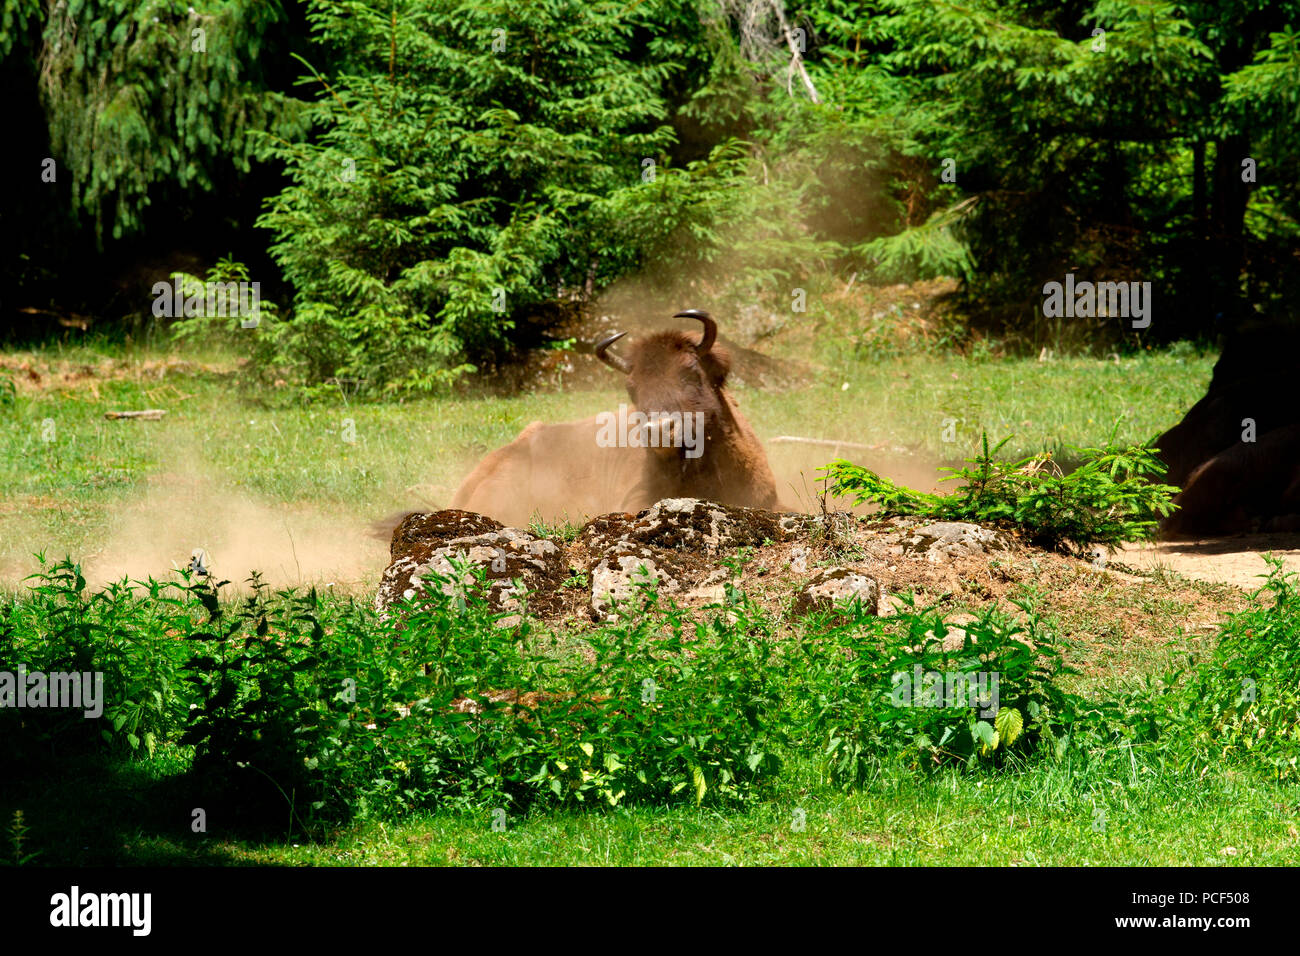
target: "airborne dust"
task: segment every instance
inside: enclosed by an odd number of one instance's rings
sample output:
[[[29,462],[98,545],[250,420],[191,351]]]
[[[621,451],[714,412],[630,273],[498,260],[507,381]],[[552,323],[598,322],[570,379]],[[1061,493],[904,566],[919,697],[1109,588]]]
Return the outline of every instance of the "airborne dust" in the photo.
[[[114,423],[110,428],[149,428],[158,462],[146,477],[110,496],[95,495],[66,514],[68,500],[0,497],[0,587],[12,590],[39,567],[33,555],[43,550],[52,559],[69,552],[80,559],[91,588],[124,578],[172,580],[198,547],[206,551],[214,576],[241,586],[254,570],[275,588],[313,584],[359,594],[372,593],[387,562],[387,543],[377,525],[396,522],[403,511],[447,508],[456,486],[490,448],[474,447],[453,427],[445,437],[434,427],[427,446],[371,450],[374,455],[402,454],[373,505],[344,504],[299,493],[286,502],[252,492],[205,462],[200,416],[181,429],[175,415],[161,423]],[[775,357],[777,353],[808,354],[807,348],[778,349],[782,321],[798,336],[809,318],[715,306],[720,291],[703,277],[679,273],[670,279],[650,273],[619,282],[590,307],[581,323],[559,331],[587,344],[614,329],[638,333],[675,326],[696,329],[693,322],[669,318],[678,309],[710,306],[733,353],[733,394],[765,446],[784,506],[810,512],[820,511],[818,468],[840,455],[915,488],[934,489],[938,461],[922,460],[899,447],[852,447],[874,440],[869,423],[843,424],[852,418],[854,398],[846,395],[837,421],[781,425],[756,407],[785,392],[825,372],[814,363]],[[613,408],[626,399],[617,375],[586,354],[543,353],[570,363],[566,373],[539,375],[522,390],[571,392],[585,411],[561,418],[527,407],[526,414],[546,421],[569,420]],[[542,517],[553,521],[567,512],[562,490],[541,501]],[[807,438],[844,438],[846,446],[770,442],[783,434]],[[427,415],[418,403],[398,415]],[[848,501],[829,501],[829,507],[847,507]]]

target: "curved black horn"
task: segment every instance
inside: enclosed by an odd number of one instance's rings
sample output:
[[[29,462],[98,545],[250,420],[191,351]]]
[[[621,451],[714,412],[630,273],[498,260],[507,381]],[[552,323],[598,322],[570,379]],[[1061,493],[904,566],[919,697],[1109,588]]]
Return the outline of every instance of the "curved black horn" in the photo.
[[[676,313],[674,317],[694,318],[704,324],[704,331],[701,341],[696,348],[696,352],[701,355],[707,354],[713,346],[717,336],[717,325],[708,312],[694,309]]]
[[[608,337],[599,342],[595,348],[595,354],[601,361],[624,374],[630,374],[630,367],[624,359],[616,355],[606,354],[609,347],[628,333],[620,332]]]

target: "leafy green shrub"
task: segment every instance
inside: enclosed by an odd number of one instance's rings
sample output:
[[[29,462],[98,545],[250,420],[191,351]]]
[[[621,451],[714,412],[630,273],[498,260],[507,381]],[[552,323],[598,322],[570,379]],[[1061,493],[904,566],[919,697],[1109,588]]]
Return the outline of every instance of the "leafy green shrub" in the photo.
[[[206,283],[228,285],[249,282],[250,274],[247,266],[229,256],[219,260],[203,278],[183,272],[173,274],[172,279],[179,282],[182,303],[198,295],[205,303],[200,315],[177,316],[169,331],[176,340],[207,344],[227,340],[233,334],[242,336],[241,346],[252,358],[256,369],[270,371],[276,359],[276,340],[284,334],[282,325],[278,321],[278,309],[275,303],[259,299],[253,318],[258,322],[256,329],[242,328],[243,315],[216,314],[231,311],[221,307],[209,313],[206,307]]]
[[[772,747],[775,702],[769,642],[748,637],[767,623],[744,602],[727,608],[733,617],[690,626],[677,608],[662,609],[652,593],[644,609],[586,638],[598,667],[534,629],[526,618],[505,627],[475,585],[456,597],[440,596],[383,623],[357,604],[326,608],[315,596],[269,595],[261,587],[232,612],[212,604],[209,620],[191,635],[208,649],[189,666],[199,697],[183,742],[196,745],[195,767],[205,787],[249,801],[256,777],[264,811],[289,804],[297,824],[439,806],[524,812],[530,806],[690,799],[700,803],[743,801],[779,769]]]
[[[1043,547],[1084,549],[1099,544],[1113,548],[1125,541],[1151,539],[1161,518],[1171,513],[1177,487],[1155,483],[1150,477],[1162,475],[1166,468],[1149,445],[1078,449],[1083,461],[1074,471],[1064,475],[1051,462],[1049,456],[1035,456],[1012,463],[992,459],[1009,437],[990,450],[985,434],[981,455],[968,460],[974,467],[941,470],[953,472],[943,480],[959,479],[964,484],[950,496],[914,491],[841,458],[825,469],[833,493],[854,495],[856,504],[875,503],[888,515],[918,515],[938,520],[958,520],[1008,527],[1024,532],[1032,543]]]
[[[145,759],[164,743],[195,748],[190,784],[213,819],[313,830],[352,817],[387,817],[421,807],[518,814],[539,808],[685,802],[722,806],[761,798],[792,748],[814,748],[830,781],[841,788],[866,785],[892,763],[924,774],[949,765],[980,772],[1078,753],[1085,761],[1144,748],[1184,770],[1230,761],[1294,780],[1300,755],[1300,658],[1293,641],[1300,627],[1296,582],[1276,563],[1256,607],[1230,618],[1210,659],[1132,692],[1086,700],[1069,690],[1058,638],[1026,600],[1015,618],[991,610],[966,625],[960,645],[943,649],[951,630],[938,609],[908,605],[888,619],[851,607],[805,619],[795,639],[773,642],[773,622],[733,585],[720,605],[688,613],[645,587],[615,620],[578,635],[496,612],[482,599],[482,576],[468,567],[469,585],[379,620],[369,604],[312,592],[271,591],[254,577],[250,594],[230,603],[210,584],[115,584],[89,595],[78,566],[68,560],[42,570],[27,598],[0,602],[0,669],[104,671],[104,721],[53,710],[0,709],[0,754],[5,766],[46,752],[60,757],[100,746]],[[995,687],[997,701],[973,699]]]
[[[385,766],[404,768],[397,796],[469,806],[504,806],[516,812],[534,804],[665,802],[683,798],[712,803],[747,799],[756,784],[776,773],[778,764],[768,741],[776,698],[768,665],[771,646],[747,636],[768,626],[748,604],[729,607],[735,618],[689,625],[678,608],[662,608],[652,591],[643,609],[585,637],[590,654],[575,657],[542,638],[535,639],[524,622],[511,631],[495,626],[495,615],[477,600],[432,602],[408,615],[400,642],[413,659],[428,662],[428,682],[408,717],[383,723],[378,739]],[[386,700],[397,690],[412,695],[421,689],[418,682],[386,689]],[[532,690],[527,698],[500,699],[499,690]],[[372,700],[384,688],[371,682]]]
[[[8,829],[8,841],[11,849],[10,858],[6,862],[0,857],[0,865],[7,865],[17,867],[23,866],[35,859],[42,851],[27,851],[25,847],[30,827],[25,823],[23,810],[15,808]]]
[[[309,381],[338,376],[365,382],[365,389],[431,389],[472,368],[467,360],[490,356],[504,346],[516,321],[545,306],[567,307],[640,265],[643,255],[690,229],[727,200],[744,158],[733,142],[718,143],[707,159],[670,169],[667,154],[677,138],[668,122],[671,99],[703,55],[689,43],[703,32],[695,5],[677,0],[599,7],[574,1],[486,0],[481,3],[332,1],[306,4],[315,39],[338,68],[310,79],[321,95],[306,108],[318,135],[304,144],[264,138],[269,153],[287,165],[291,184],[270,199],[259,224],[275,232],[272,253],[296,291],[294,312],[279,343],[284,357]]]
[[[803,740],[819,741],[829,780],[843,787],[861,786],[889,762],[900,761],[914,769],[929,770],[957,762],[970,769],[1001,765],[1011,757],[1027,758],[1047,742],[1063,752],[1076,725],[1091,709],[1084,701],[1060,688],[1061,679],[1075,672],[1063,663],[1055,637],[1024,601],[1018,604],[1027,617],[1018,624],[991,610],[967,625],[960,647],[945,651],[944,640],[950,632],[937,608],[917,609],[908,597],[908,609],[886,620],[854,605],[829,620],[814,616],[805,624],[793,687],[801,699],[793,705]]]
[[[1168,674],[1158,686],[1150,684],[1127,697],[1128,720],[1145,741],[1154,742],[1166,755],[1199,767],[1228,762],[1263,769],[1278,780],[1300,780],[1300,643],[1300,596],[1295,575],[1286,571],[1280,559],[1269,556],[1270,570],[1265,584],[1252,597],[1252,607],[1229,616],[1208,659],[1196,663],[1190,670]],[[1259,601],[1266,594],[1272,603]]]
[[[87,719],[83,710],[47,708],[26,710],[0,708],[0,739],[9,759],[33,758],[37,753],[61,755],[107,743],[112,747],[153,753],[158,742],[180,731],[188,701],[179,673],[189,653],[180,639],[189,629],[192,611],[198,607],[187,588],[150,581],[134,588],[120,582],[88,595],[80,566],[67,559],[46,568],[44,558],[27,602],[0,604],[0,670],[14,672],[21,663],[29,672],[103,673],[101,719]]]
[[[553,700],[548,717],[569,727],[569,734],[552,733],[539,751],[544,761],[528,782],[561,801],[599,799],[609,802],[669,802],[687,795],[697,803],[729,803],[749,799],[761,783],[777,774],[780,763],[772,749],[779,738],[778,670],[766,615],[735,591],[728,606],[708,612],[706,621],[691,621],[675,606],[662,607],[652,591],[644,607],[586,638],[600,669],[587,670],[575,687],[575,697],[595,703],[575,708]]]
[[[576,641],[536,630],[528,617],[508,623],[483,600],[481,571],[457,597],[442,596],[381,622],[368,604],[290,590],[273,593],[254,576],[250,594],[230,603],[219,598],[221,584],[115,584],[89,595],[78,565],[66,560],[42,571],[26,599],[0,602],[0,670],[104,671],[104,720],[86,720],[80,711],[0,709],[0,742],[7,762],[51,750],[60,756],[101,747],[149,756],[164,742],[193,748],[192,782],[210,814],[227,822],[307,829],[353,816],[389,815],[416,807],[450,806],[479,812],[500,807],[517,814],[534,805],[688,801],[720,805],[750,799],[780,768],[774,749],[781,733],[778,686],[767,619],[740,595],[699,622],[649,591],[617,620]]]
[[[163,0],[85,0],[46,10],[41,47],[30,52],[39,65],[41,95],[52,154],[59,159],[61,183],[67,179],[71,210],[92,219],[98,244],[109,234],[117,240],[145,229],[146,207],[189,206],[200,191],[229,190],[235,170],[246,173],[257,148],[247,133],[259,129],[290,138],[302,132],[296,100],[266,93],[277,75],[287,17],[282,3],[233,0],[179,4]],[[8,0],[0,5],[0,50],[6,50],[25,14]],[[202,46],[196,48],[196,30],[201,30]]]
[[[289,591],[273,594],[255,575],[252,594],[228,608],[221,605],[215,591],[196,591],[206,614],[187,636],[196,651],[186,665],[185,680],[191,685],[194,699],[187,728],[178,743],[195,747],[193,772],[210,801],[243,822],[264,822],[287,808],[291,831],[295,822],[306,826],[323,801],[312,802],[318,791],[303,749],[302,730],[319,724],[312,716],[325,707],[329,674],[346,663],[329,661],[325,625],[331,618],[331,607],[322,602],[314,588],[304,595]]]

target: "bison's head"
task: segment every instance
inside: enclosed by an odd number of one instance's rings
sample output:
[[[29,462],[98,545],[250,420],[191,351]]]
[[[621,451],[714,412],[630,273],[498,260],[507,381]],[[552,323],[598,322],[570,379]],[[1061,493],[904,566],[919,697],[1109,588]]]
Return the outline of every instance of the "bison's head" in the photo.
[[[624,356],[611,354],[608,348],[628,333],[619,333],[605,339],[597,345],[595,352],[602,361],[624,374],[631,404],[646,417],[646,444],[666,455],[696,458],[703,451],[705,436],[713,436],[729,426],[730,416],[721,391],[730,369],[730,358],[722,347],[716,345],[717,325],[707,312],[689,309],[674,316],[694,319],[704,324],[703,334],[698,337],[683,331],[659,332],[633,343]]]

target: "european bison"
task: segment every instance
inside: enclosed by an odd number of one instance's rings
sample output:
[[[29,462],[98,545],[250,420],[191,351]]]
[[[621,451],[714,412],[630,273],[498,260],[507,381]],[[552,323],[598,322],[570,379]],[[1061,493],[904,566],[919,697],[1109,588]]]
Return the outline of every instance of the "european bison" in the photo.
[[[717,325],[707,312],[689,309],[674,316],[696,319],[705,327],[701,337],[677,330],[658,332],[628,346],[620,356],[609,349],[627,333],[614,334],[597,345],[595,353],[603,362],[624,374],[632,406],[579,421],[559,424],[531,423],[509,444],[487,455],[457,489],[450,506],[491,516],[508,524],[524,524],[537,513],[547,518],[566,515],[573,520],[618,511],[638,511],[666,497],[696,497],[733,505],[775,510],[778,506],[775,480],[761,444],[725,387],[731,361],[725,349],[716,343]]]
[[[1196,467],[1185,481],[1183,491],[1174,499],[1180,508],[1162,522],[1161,533],[1168,538],[1226,535],[1251,531],[1300,531],[1300,425],[1291,425],[1266,432],[1254,442],[1238,442]]]
[[[1183,420],[1155,441],[1169,470],[1162,480],[1184,488],[1175,499],[1180,508],[1161,523],[1163,537],[1218,535],[1260,530],[1295,530],[1300,527],[1300,405],[1294,398],[1293,363],[1300,341],[1300,329],[1279,322],[1237,332],[1225,345],[1206,395],[1188,411]]]

